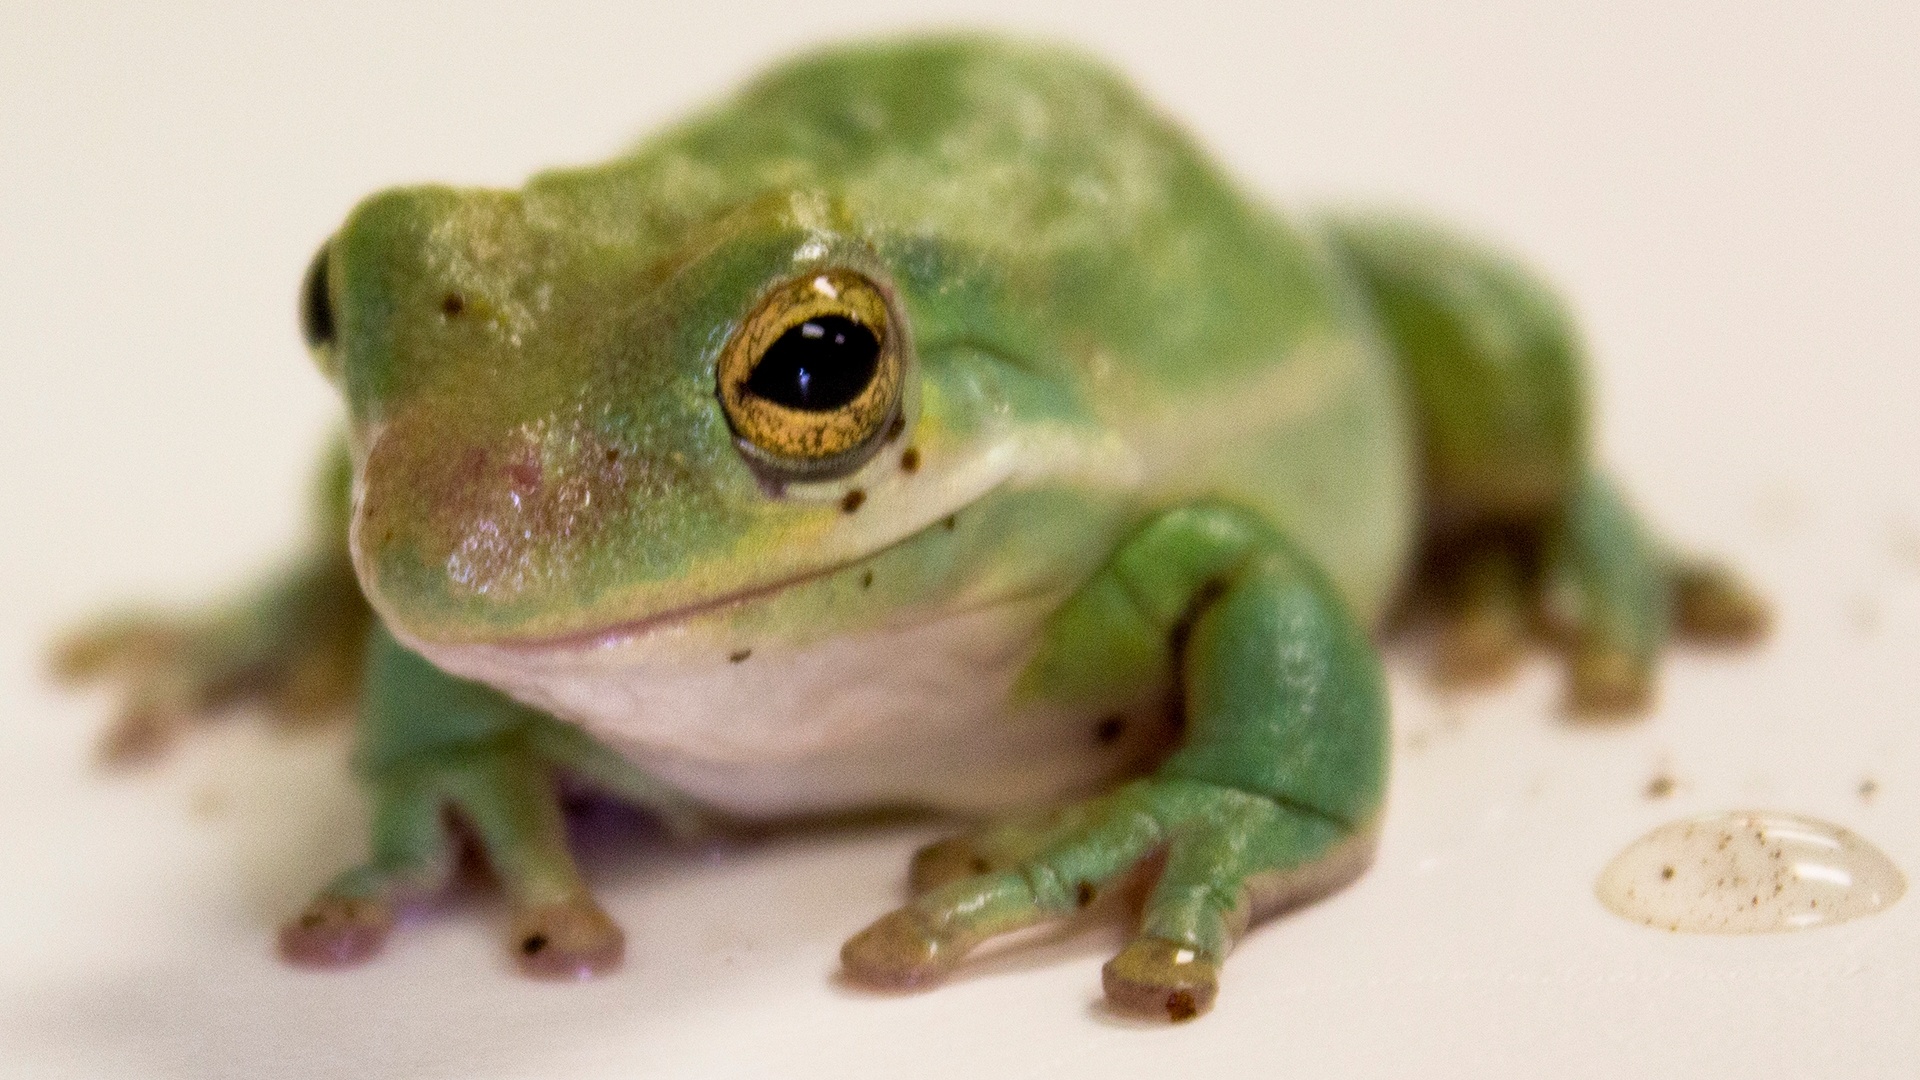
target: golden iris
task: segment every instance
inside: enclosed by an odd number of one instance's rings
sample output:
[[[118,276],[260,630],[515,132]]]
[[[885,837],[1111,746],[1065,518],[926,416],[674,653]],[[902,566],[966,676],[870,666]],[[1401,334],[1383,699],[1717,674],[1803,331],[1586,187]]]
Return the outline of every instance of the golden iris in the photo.
[[[780,284],[767,292],[728,343],[719,361],[718,389],[721,405],[743,451],[762,464],[796,476],[814,477],[853,469],[877,446],[899,407],[903,364],[886,297],[872,280],[848,270],[823,270]]]

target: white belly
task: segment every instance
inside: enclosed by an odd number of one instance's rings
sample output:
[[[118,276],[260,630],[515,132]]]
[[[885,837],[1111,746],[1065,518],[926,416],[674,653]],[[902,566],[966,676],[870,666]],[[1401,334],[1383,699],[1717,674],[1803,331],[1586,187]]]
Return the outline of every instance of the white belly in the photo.
[[[518,699],[578,724],[650,775],[725,811],[753,815],[778,815],[878,806],[919,805],[966,812],[1048,801],[1098,786],[1139,765],[1161,733],[1152,702],[1118,720],[1059,704],[1013,703],[1012,688],[1056,599],[1015,601],[896,628],[838,637],[802,647],[758,643],[744,659],[733,661],[708,628],[666,627],[633,642],[535,650],[410,642],[444,670],[494,686]]]

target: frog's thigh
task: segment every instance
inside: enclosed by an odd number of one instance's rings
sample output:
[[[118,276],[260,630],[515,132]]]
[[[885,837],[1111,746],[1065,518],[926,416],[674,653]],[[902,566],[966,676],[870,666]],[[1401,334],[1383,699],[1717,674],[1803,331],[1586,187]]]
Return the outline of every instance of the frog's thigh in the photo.
[[[1551,511],[1582,472],[1587,451],[1587,421],[1580,340],[1570,314],[1551,289],[1523,266],[1497,252],[1421,223],[1382,218],[1335,218],[1328,230],[1368,295],[1411,390],[1424,461],[1425,496],[1429,523],[1447,532],[1490,520],[1526,520]]]

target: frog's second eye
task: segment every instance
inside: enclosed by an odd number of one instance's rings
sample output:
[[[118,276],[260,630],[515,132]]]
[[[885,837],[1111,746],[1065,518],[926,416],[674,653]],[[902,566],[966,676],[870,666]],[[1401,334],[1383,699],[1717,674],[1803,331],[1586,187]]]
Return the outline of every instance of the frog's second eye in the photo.
[[[719,364],[719,398],[739,446],[756,464],[794,479],[826,477],[850,471],[872,454],[898,410],[902,381],[900,350],[886,298],[872,281],[853,272],[832,270],[786,282],[769,291],[728,343]]]
[[[300,305],[300,319],[303,336],[308,346],[316,350],[332,344],[335,340],[336,330],[328,283],[331,244],[322,246],[311,262],[302,283]]]

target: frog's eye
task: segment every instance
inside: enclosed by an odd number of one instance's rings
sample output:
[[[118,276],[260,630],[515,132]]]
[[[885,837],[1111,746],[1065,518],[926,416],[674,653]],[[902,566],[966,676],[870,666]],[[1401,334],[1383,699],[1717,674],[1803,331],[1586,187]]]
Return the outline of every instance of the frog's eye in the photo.
[[[329,378],[337,378],[339,360],[336,354],[337,326],[329,288],[330,242],[320,248],[307,269],[300,289],[299,314],[303,338],[318,364]]]
[[[318,349],[332,344],[335,339],[335,323],[328,285],[330,243],[321,247],[309,265],[303,280],[300,297],[300,319],[303,336],[309,348]]]
[[[719,363],[718,396],[740,447],[756,463],[793,478],[818,478],[847,472],[861,464],[879,445],[898,411],[903,381],[901,351],[885,297],[873,281],[849,271],[829,270],[779,285],[766,294],[727,344]]]

